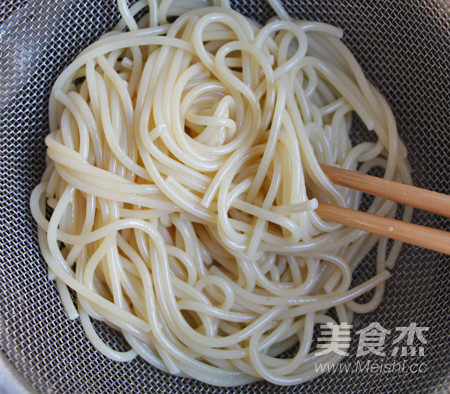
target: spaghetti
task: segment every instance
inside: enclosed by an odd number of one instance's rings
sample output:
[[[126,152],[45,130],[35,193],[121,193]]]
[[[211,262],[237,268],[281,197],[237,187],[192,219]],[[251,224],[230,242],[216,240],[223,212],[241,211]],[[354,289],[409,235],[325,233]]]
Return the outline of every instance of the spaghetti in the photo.
[[[159,369],[219,386],[239,385],[263,379],[282,385],[299,384],[318,375],[314,363],[338,363],[343,356],[332,353],[322,355],[311,348],[315,324],[351,323],[354,314],[372,311],[382,300],[384,284],[402,246],[396,241],[388,254],[386,239],[322,220],[315,212],[318,199],[358,210],[362,193],[334,186],[322,172],[319,162],[364,172],[380,166],[386,178],[411,184],[405,148],[398,139],[393,113],[380,93],[369,83],[349,50],[341,43],[342,30],[320,22],[292,21],[278,2],[270,1],[279,18],[261,26],[232,10],[226,1],[211,7],[199,7],[203,2],[139,1],[129,9],[124,0],[118,2],[122,18],[116,29],[85,49],[58,77],[50,97],[50,133],[46,138],[49,165],[31,197],[31,209],[38,226],[40,247],[69,318],[79,318],[89,339],[100,352],[117,361],[129,361],[138,355]],[[90,319],[100,320],[122,332],[132,349],[123,353],[108,347],[97,334]],[[376,277],[351,289],[352,273],[372,248],[377,247]],[[352,144],[350,137],[353,111],[375,135],[377,141]],[[391,217],[396,213],[396,204],[375,197],[368,212]],[[373,299],[364,304],[355,302],[355,298],[374,289]],[[149,5],[149,13],[137,23],[133,17]],[[412,210],[405,208],[403,219],[410,220]],[[78,294],[75,307],[68,289]],[[326,313],[335,307],[337,321]],[[49,221],[46,216],[47,206],[53,210]],[[171,16],[178,16],[172,24],[166,20]]]

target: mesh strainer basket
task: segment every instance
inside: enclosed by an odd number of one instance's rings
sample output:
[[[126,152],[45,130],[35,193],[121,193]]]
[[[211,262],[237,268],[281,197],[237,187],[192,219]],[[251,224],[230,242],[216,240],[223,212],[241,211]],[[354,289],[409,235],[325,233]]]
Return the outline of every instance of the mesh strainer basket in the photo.
[[[430,329],[424,333],[423,356],[393,356],[394,341],[386,341],[385,356],[375,355],[357,356],[357,339],[353,336],[347,365],[398,365],[390,370],[351,369],[331,372],[300,386],[279,387],[263,382],[236,388],[217,388],[188,379],[173,377],[158,371],[139,358],[129,363],[118,363],[105,358],[88,342],[79,322],[67,320],[53,283],[47,280],[45,264],[39,253],[36,230],[28,206],[31,189],[37,184],[45,166],[44,137],[48,131],[47,110],[50,89],[57,76],[85,46],[113,27],[119,16],[113,0],[74,1],[30,0],[1,0],[0,5],[0,158],[0,344],[1,352],[0,393],[16,391],[110,393],[155,392],[250,393],[273,392],[442,392],[450,385],[449,306],[449,257],[411,246],[403,248],[392,278],[388,282],[384,301],[378,309],[370,314],[357,316],[353,328],[355,332],[375,322],[394,333],[397,327],[407,327],[414,323]],[[393,109],[401,136],[409,151],[414,183],[420,187],[450,194],[450,163],[448,159],[450,139],[450,4],[448,0],[302,0],[285,6],[295,18],[324,21],[345,29],[345,41],[360,62],[368,77],[386,96]],[[235,3],[234,8],[262,23],[274,14],[263,1],[249,0]],[[450,231],[450,220],[417,210],[413,222]],[[122,337],[99,323],[97,328],[105,341],[119,350],[128,348]],[[370,254],[355,276],[359,282],[374,274]]]

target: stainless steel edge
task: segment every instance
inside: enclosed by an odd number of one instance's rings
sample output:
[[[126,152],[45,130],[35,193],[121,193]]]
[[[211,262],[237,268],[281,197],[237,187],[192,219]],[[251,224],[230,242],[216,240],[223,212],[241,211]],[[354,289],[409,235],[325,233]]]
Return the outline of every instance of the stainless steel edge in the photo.
[[[0,394],[22,394],[35,393],[36,391],[31,387],[14,367],[6,357],[3,352],[0,352]]]

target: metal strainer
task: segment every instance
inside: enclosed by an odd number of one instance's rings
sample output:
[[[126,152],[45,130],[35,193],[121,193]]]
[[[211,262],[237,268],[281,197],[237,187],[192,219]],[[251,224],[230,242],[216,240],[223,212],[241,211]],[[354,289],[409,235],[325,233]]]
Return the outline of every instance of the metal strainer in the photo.
[[[391,371],[362,370],[334,371],[302,385],[293,387],[278,387],[264,382],[236,388],[217,388],[188,379],[169,376],[156,370],[139,358],[129,363],[118,363],[105,358],[90,345],[78,321],[68,321],[59,300],[54,283],[47,281],[45,264],[39,253],[36,231],[29,209],[29,193],[37,183],[45,167],[44,137],[48,131],[47,108],[50,89],[57,76],[81,50],[114,25],[119,16],[113,0],[76,1],[32,0],[1,0],[0,5],[0,230],[0,368],[0,392],[17,392],[21,389],[42,392],[84,392],[88,393],[175,392],[227,393],[296,392],[442,392],[450,385],[449,296],[450,257],[411,246],[404,247],[392,277],[388,282],[384,301],[377,311],[355,318],[353,333],[375,322],[392,332],[385,346],[385,356],[375,355],[357,356],[358,336],[352,335],[350,357],[344,362],[348,365],[399,365]],[[409,151],[416,186],[450,194],[450,163],[448,159],[450,140],[450,0],[303,0],[285,7],[297,18],[329,22],[344,29],[346,42],[362,65],[368,77],[386,96],[394,111],[400,133]],[[425,333],[424,356],[392,356],[397,327],[408,327],[411,323],[430,328]],[[273,15],[264,1],[249,0],[235,3],[237,10],[261,22]],[[414,218],[415,223],[450,230],[450,221],[432,214],[416,211]],[[104,340],[118,349],[127,349],[123,338],[99,323],[98,328]],[[374,274],[373,259],[369,256],[357,273],[357,279],[362,280]]]

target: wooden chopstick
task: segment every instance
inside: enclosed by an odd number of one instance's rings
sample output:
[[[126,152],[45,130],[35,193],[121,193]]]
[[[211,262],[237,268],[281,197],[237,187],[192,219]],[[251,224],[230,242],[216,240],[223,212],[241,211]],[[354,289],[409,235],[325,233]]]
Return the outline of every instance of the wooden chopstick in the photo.
[[[353,171],[343,169],[322,164],[322,169],[332,182],[347,187],[361,191],[381,197],[407,205],[445,216],[450,218],[450,196],[443,194],[409,185],[407,185],[377,177]]]
[[[419,246],[450,255],[450,233],[440,230],[389,218],[319,202],[317,212],[323,219],[336,222],[345,225]],[[337,184],[365,192],[418,208],[450,217],[450,196],[419,188],[352,171],[337,168],[322,164],[322,168],[331,181]]]
[[[389,218],[368,213],[340,207],[320,202],[316,211],[320,217],[326,220],[335,222],[394,239],[450,255],[450,233],[441,230]]]

